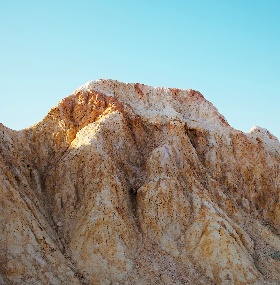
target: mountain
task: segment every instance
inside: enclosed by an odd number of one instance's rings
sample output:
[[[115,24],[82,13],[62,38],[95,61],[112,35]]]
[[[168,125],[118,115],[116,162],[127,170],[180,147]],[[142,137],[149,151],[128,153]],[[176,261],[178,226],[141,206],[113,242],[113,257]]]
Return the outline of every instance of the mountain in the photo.
[[[137,83],[127,84],[112,80],[99,80],[86,83],[52,109],[42,121],[27,129],[17,132],[0,125],[0,284],[280,284],[280,143],[268,130],[254,126],[249,134],[233,129],[215,107],[197,91],[152,87]]]

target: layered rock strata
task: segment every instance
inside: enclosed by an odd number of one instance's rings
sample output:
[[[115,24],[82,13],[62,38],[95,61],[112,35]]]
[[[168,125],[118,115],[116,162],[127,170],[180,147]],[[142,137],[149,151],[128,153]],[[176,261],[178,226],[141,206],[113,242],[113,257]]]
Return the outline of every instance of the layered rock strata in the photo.
[[[0,284],[280,284],[280,144],[276,137],[260,127],[255,127],[247,134],[232,128],[214,106],[197,91],[150,87],[140,84],[127,84],[111,80],[101,80],[90,82],[80,87],[70,96],[64,99],[39,123],[21,131],[14,131],[0,125]]]

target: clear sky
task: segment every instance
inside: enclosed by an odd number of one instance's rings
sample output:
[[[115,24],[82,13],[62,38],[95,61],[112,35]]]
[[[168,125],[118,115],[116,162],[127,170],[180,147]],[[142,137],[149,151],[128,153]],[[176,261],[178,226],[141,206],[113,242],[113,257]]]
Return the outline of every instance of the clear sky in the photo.
[[[0,93],[1,103],[0,122],[13,129],[20,129],[34,124],[43,118],[52,106],[56,105],[58,101],[72,93],[78,86],[90,80],[102,78],[110,78],[125,82],[138,82],[150,85],[199,90],[204,96],[216,106],[234,128],[248,132],[253,125],[265,127],[280,139],[280,0],[170,0],[128,1],[84,0],[68,1],[50,0],[0,0]]]

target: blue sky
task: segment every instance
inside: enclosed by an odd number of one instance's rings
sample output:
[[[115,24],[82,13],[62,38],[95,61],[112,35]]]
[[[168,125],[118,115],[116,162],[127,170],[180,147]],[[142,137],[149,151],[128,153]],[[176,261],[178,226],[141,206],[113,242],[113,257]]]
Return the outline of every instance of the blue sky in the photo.
[[[248,132],[253,125],[265,127],[280,139],[280,0],[240,0],[152,1],[131,1],[81,0],[77,1],[29,0],[24,1],[2,0],[0,4],[0,93],[1,103],[0,122],[13,129],[21,129],[34,124],[43,118],[52,106],[56,105],[58,101],[72,93],[78,86],[90,80],[102,78],[110,78],[125,82],[138,82],[150,85],[199,90],[204,96],[216,106],[234,128]]]

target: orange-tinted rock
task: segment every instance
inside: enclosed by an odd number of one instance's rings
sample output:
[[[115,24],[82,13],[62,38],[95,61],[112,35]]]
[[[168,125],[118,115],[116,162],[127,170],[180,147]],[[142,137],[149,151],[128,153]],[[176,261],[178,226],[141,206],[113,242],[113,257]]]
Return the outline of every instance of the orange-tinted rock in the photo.
[[[0,284],[280,284],[280,145],[276,137],[264,129],[255,126],[248,134],[232,129],[218,110],[197,91],[150,87],[142,84],[126,84],[111,80],[100,80],[87,83],[61,102],[39,123],[22,131],[13,131],[0,125]]]

